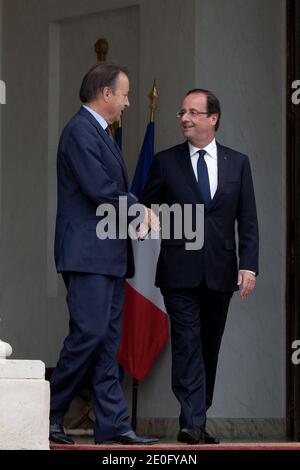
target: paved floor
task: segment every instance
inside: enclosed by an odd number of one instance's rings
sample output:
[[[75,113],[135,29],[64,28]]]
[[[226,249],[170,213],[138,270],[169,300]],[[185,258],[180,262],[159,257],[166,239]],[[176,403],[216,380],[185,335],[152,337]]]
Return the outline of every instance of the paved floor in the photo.
[[[172,448],[195,448],[199,447],[207,449],[217,448],[248,449],[250,450],[254,448],[269,449],[277,448],[300,449],[300,442],[294,442],[286,438],[262,440],[262,439],[257,440],[251,439],[221,439],[221,443],[218,445],[204,445],[190,446],[186,444],[179,444],[176,439],[168,438],[161,438],[158,444],[147,446],[146,447],[150,449],[159,448],[171,449]],[[95,447],[94,440],[92,435],[74,435],[70,433],[69,435],[74,439],[75,445],[81,448],[84,447]],[[126,446],[119,444],[100,445],[100,448],[111,448],[115,449],[119,448],[123,449],[126,447],[133,448],[132,446]],[[52,448],[60,448],[60,446],[53,445]],[[133,446],[136,448],[141,448],[141,446]]]
[[[257,444],[274,443],[272,444],[279,443],[283,444],[286,443],[291,443],[300,444],[293,441],[283,436],[278,438],[270,439],[263,439],[261,438],[257,439],[251,438],[253,439],[242,439],[238,438],[236,439],[220,439],[222,444],[230,444],[228,443],[237,444],[253,444],[253,443]],[[93,445],[94,441],[92,431],[90,431],[85,435],[74,435],[73,431],[67,434],[74,440],[76,444],[83,445]],[[165,445],[178,445],[176,438],[160,438],[159,443]]]

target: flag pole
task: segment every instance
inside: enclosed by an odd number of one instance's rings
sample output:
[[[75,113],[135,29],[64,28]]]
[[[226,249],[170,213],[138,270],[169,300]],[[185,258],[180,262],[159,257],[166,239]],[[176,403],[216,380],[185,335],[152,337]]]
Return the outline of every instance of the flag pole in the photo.
[[[138,380],[134,378],[133,377],[132,399],[132,414],[131,425],[133,430],[136,431],[137,423],[137,415],[138,393]],[[150,101],[150,117],[149,121],[150,123],[154,123],[155,119],[155,112],[157,108],[158,95],[158,91],[156,85],[156,81],[154,80],[152,89],[149,95]]]
[[[154,80],[153,86],[150,94],[149,97],[151,101],[150,110],[150,118],[149,122],[154,122],[155,120],[155,112],[157,108],[158,94],[157,88],[156,85],[156,81]]]

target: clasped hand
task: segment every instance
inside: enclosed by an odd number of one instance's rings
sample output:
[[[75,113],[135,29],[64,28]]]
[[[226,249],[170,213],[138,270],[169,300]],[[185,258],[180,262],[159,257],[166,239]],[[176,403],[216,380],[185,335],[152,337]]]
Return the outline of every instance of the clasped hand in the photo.
[[[140,225],[137,231],[137,235],[139,239],[141,239],[145,237],[149,231],[151,229],[157,232],[160,230],[160,222],[158,216],[149,208],[145,207],[145,216],[143,221]]]

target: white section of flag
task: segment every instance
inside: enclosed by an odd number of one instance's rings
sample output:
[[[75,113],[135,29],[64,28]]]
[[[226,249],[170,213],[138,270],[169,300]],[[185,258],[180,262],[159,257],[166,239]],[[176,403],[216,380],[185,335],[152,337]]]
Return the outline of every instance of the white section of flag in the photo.
[[[160,240],[154,239],[146,239],[142,241],[133,240],[133,247],[135,263],[135,270],[137,274],[132,279],[128,279],[127,282],[144,297],[151,301],[153,303],[161,310],[166,313],[164,302],[159,288],[155,287],[155,277],[156,267],[160,249]]]

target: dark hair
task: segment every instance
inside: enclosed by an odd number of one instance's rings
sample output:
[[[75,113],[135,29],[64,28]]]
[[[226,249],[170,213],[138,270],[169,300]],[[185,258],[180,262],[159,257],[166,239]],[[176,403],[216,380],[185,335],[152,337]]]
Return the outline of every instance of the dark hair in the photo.
[[[186,95],[187,96],[193,93],[201,93],[207,96],[207,107],[208,117],[212,114],[218,114],[218,120],[215,126],[215,129],[218,130],[220,122],[221,114],[221,110],[220,103],[218,99],[211,91],[204,89],[199,88],[195,88],[188,91]]]
[[[127,75],[127,69],[115,65],[109,64],[96,64],[87,72],[83,79],[80,89],[79,93],[80,99],[82,103],[87,103],[92,101],[96,99],[100,91],[105,87],[109,87],[115,92],[117,78],[121,72]]]

